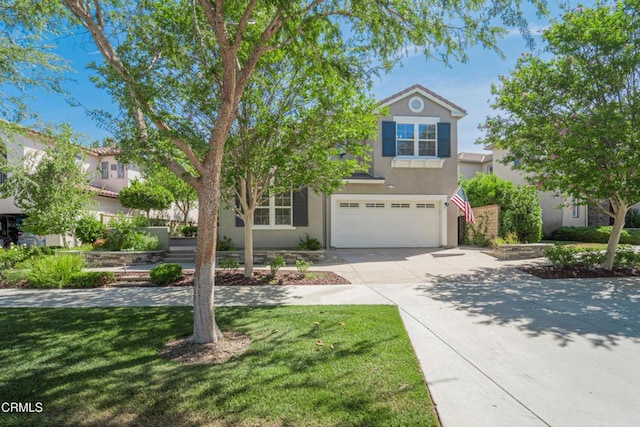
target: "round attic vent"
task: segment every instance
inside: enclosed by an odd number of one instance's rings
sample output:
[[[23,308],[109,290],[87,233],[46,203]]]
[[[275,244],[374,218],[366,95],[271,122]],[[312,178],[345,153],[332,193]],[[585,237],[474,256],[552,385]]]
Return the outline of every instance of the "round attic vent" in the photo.
[[[423,110],[424,106],[424,102],[421,97],[415,96],[409,100],[409,107],[412,112],[417,113],[421,112]]]

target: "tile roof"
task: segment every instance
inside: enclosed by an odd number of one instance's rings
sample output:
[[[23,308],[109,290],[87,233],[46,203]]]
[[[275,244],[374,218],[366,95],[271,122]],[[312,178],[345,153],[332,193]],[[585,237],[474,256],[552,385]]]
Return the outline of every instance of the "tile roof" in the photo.
[[[117,199],[119,196],[117,192],[112,191],[101,188],[91,185],[88,186],[89,190],[99,196],[100,196]]]
[[[492,153],[484,154],[486,153],[481,153],[459,152],[458,155],[458,160],[467,162],[472,163],[483,163],[487,162],[492,161]]]

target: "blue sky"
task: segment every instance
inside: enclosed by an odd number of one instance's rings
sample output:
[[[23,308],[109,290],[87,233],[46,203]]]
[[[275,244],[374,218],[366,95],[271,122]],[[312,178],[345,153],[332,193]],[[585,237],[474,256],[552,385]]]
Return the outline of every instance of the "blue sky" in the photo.
[[[414,84],[421,84],[467,110],[468,115],[459,122],[458,129],[459,151],[483,152],[482,146],[473,143],[482,135],[477,128],[492,111],[489,104],[491,99],[490,88],[492,82],[496,82],[501,74],[508,74],[514,67],[517,59],[522,53],[530,50],[522,36],[514,29],[500,41],[499,46],[505,56],[504,60],[495,52],[477,46],[468,51],[469,60],[465,63],[454,62],[448,65],[434,60],[427,60],[419,54],[408,57],[391,72],[374,78],[373,95],[378,99],[383,99]],[[64,86],[80,106],[72,106],[64,96],[57,94],[47,94],[37,91],[32,93],[34,100],[29,102],[46,123],[55,123],[69,122],[76,131],[86,135],[89,140],[100,140],[109,135],[107,131],[98,127],[86,113],[86,109],[102,109],[113,112],[115,108],[107,92],[95,88],[88,78],[86,64],[93,60],[98,61],[100,57],[84,35],[74,38],[68,37],[57,41],[60,54],[72,60],[72,66],[77,71]],[[528,17],[532,34],[536,43],[534,53],[544,47],[540,36],[541,30],[548,26],[548,19],[540,20],[534,15],[533,10]],[[557,0],[548,0],[552,18],[559,18],[562,14]],[[568,2],[574,8],[579,2]],[[581,3],[589,5],[593,2],[587,1]]]

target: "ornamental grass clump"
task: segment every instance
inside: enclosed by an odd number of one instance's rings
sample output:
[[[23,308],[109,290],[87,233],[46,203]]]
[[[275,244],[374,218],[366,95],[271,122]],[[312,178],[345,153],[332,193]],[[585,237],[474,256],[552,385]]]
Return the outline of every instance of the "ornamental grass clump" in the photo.
[[[50,288],[55,287],[62,288],[71,284],[73,275],[82,271],[85,266],[85,261],[83,257],[76,255],[67,254],[63,255],[50,255],[34,259],[31,265],[31,271],[28,276],[29,281],[35,288]]]

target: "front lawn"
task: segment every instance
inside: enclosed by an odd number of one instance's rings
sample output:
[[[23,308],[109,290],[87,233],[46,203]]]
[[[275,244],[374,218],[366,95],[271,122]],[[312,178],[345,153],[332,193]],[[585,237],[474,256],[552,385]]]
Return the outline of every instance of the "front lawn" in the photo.
[[[0,395],[3,402],[41,402],[42,411],[29,414],[0,413],[0,425],[119,425],[164,426],[202,425],[217,426],[273,426],[438,425],[421,372],[396,307],[390,306],[309,306],[305,307],[226,307],[215,310],[221,329],[243,332],[253,340],[246,353],[224,364],[187,366],[161,359],[157,354],[166,341],[190,334],[192,310],[188,307],[81,309],[0,309]]]

